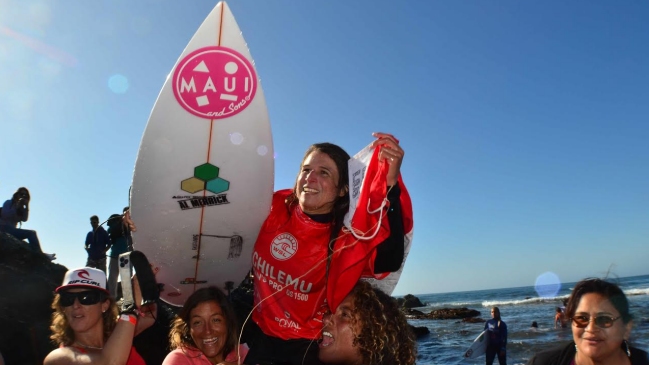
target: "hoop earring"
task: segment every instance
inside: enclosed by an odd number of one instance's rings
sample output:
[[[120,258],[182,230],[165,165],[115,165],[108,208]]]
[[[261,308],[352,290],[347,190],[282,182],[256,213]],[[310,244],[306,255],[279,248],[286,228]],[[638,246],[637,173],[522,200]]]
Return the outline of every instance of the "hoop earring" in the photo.
[[[631,357],[631,354],[630,349],[628,343],[626,339],[625,340],[624,338],[623,343],[625,350],[626,353],[629,358]]]

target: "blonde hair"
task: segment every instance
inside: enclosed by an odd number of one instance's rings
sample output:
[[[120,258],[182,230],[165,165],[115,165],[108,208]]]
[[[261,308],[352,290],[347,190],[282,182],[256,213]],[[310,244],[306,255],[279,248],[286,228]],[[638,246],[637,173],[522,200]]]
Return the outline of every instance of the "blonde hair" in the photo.
[[[60,303],[60,294],[56,292],[51,307],[54,311],[50,328],[52,332],[50,339],[57,345],[69,346],[73,344],[75,340],[74,332],[70,326],[64,313],[64,310]],[[117,322],[118,309],[115,300],[111,297],[107,295],[105,301],[109,301],[109,308],[102,315],[104,335],[104,341],[106,341],[112,332]]]

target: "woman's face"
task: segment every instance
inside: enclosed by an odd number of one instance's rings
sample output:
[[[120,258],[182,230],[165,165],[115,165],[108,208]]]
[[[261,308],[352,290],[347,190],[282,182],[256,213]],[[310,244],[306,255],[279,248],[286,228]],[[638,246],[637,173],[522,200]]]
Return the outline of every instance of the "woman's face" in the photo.
[[[324,315],[323,325],[322,341],[319,345],[319,358],[323,363],[340,364],[362,364],[362,358],[359,347],[354,345],[354,339],[360,332],[362,325],[354,307],[354,298],[352,293],[346,297],[338,307],[335,313]]]
[[[199,304],[193,309],[190,312],[189,322],[190,334],[194,342],[198,348],[211,362],[215,364],[223,361],[225,356],[223,350],[228,337],[226,317],[225,319],[222,309],[216,301],[207,301]]]
[[[572,324],[573,337],[577,348],[577,356],[585,356],[593,360],[603,361],[607,363],[610,356],[618,356],[623,353],[620,347],[623,340],[628,339],[632,326],[631,322],[624,324],[617,310],[608,299],[601,295],[596,293],[587,293],[582,296],[576,309],[573,318],[589,319],[588,324],[583,328],[578,327],[573,319]],[[606,328],[602,328],[596,325],[594,319],[599,316],[604,316],[615,319],[611,327]]]
[[[311,214],[324,214],[332,211],[335,201],[340,197],[344,196],[345,191],[337,186],[339,179],[339,174],[338,169],[334,161],[325,153],[318,151],[314,151],[307,156],[303,163],[297,179],[295,192],[298,198],[301,209],[306,213]]]
[[[66,296],[73,300],[72,304],[68,306],[63,306],[65,301],[62,297],[59,302],[62,308],[68,322],[75,334],[87,332],[99,326],[103,329],[103,313],[110,307],[110,300],[98,301],[93,304],[81,304],[78,296],[81,296],[83,302],[97,297],[95,291],[81,288],[74,288],[60,292],[61,297]],[[85,294],[92,294],[90,295],[83,295]]]

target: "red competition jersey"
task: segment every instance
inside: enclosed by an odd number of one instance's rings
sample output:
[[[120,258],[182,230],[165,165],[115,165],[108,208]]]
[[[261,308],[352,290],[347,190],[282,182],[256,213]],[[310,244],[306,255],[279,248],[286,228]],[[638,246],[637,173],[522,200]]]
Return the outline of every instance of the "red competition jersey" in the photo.
[[[267,335],[285,339],[296,339],[301,338],[314,339],[320,337],[322,326],[322,317],[326,309],[325,300],[325,279],[328,245],[331,227],[331,223],[319,223],[310,219],[297,204],[289,211],[284,200],[291,194],[291,190],[280,190],[274,194],[270,214],[262,226],[253,253],[252,259],[254,274],[255,302],[257,306],[253,313],[253,319]]]
[[[331,223],[319,223],[311,220],[296,203],[289,212],[284,200],[291,194],[291,190],[282,190],[274,193],[270,214],[262,226],[253,252],[252,261],[254,273],[255,303],[256,307],[253,313],[253,319],[267,335],[285,339],[316,339],[320,337],[322,326],[322,317],[327,308],[327,299],[333,311],[340,304],[361,277],[373,277],[381,279],[388,274],[374,275],[373,268],[376,255],[376,246],[389,237],[390,228],[387,216],[388,205],[382,209],[384,214],[374,212],[376,206],[381,205],[387,194],[386,178],[389,165],[378,160],[379,147],[377,148],[367,169],[365,181],[360,197],[360,204],[353,217],[353,227],[364,232],[369,232],[380,226],[376,235],[369,239],[360,241],[344,229],[334,243],[334,251],[329,270],[329,287],[325,289],[325,280]],[[399,179],[401,191],[400,199],[405,234],[411,234],[413,225],[410,197],[400,176]],[[371,206],[372,214],[367,211]]]

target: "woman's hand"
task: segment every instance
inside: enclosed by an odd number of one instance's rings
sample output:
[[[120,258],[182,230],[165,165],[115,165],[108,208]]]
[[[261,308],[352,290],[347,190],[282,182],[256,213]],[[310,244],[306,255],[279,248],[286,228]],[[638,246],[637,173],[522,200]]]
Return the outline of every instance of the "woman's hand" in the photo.
[[[151,303],[142,307],[142,296],[140,287],[139,282],[136,274],[132,278],[132,284],[135,304],[139,311],[138,321],[136,327],[135,331],[135,335],[137,335],[153,325],[155,322],[157,315],[157,303]]]
[[[130,209],[123,214],[123,218],[122,220],[124,225],[132,232],[136,232],[137,230],[137,228],[130,216]]]
[[[387,182],[388,186],[393,186],[397,184],[401,166],[405,152],[399,145],[399,142],[393,135],[384,133],[377,132],[372,134],[376,139],[372,144],[372,148],[379,146],[383,146],[379,155],[379,161],[384,161],[389,164],[389,168],[387,176]]]

